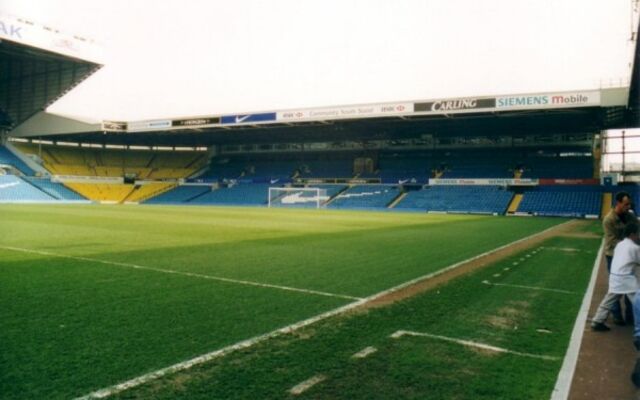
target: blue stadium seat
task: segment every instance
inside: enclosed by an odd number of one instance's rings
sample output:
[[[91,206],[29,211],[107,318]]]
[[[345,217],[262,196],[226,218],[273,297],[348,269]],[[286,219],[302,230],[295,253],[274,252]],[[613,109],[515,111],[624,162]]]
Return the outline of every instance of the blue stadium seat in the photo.
[[[13,166],[21,172],[26,175],[32,176],[36,173],[26,164],[5,147],[0,145],[0,164],[5,164]]]
[[[511,192],[502,187],[496,186],[481,186],[477,185],[469,186],[437,185],[424,188],[418,191],[411,191],[397,204],[395,208],[409,210],[418,210],[459,213],[472,213],[503,214],[506,210],[513,195]]]
[[[352,187],[337,195],[333,201],[327,206],[330,208],[347,209],[386,208],[400,193],[398,186],[386,185],[360,185]]]
[[[57,199],[16,176],[12,175],[0,175],[0,202],[55,202]]]
[[[62,184],[57,182],[52,182],[47,178],[23,177],[24,180],[27,181],[41,190],[45,192],[54,198],[59,200],[70,201],[87,201],[84,197],[66,187]]]
[[[195,185],[182,185],[174,188],[159,195],[144,201],[145,204],[184,204],[202,195],[211,191],[211,186]]]
[[[586,215],[593,215],[597,216],[600,214],[602,194],[600,186],[576,185],[570,185],[566,186],[542,186],[525,192],[517,211],[536,215],[551,216],[582,217]]]

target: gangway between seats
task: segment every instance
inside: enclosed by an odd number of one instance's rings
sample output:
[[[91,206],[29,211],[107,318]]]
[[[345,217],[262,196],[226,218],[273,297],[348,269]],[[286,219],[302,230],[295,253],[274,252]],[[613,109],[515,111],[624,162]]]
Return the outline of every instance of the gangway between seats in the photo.
[[[391,209],[393,208],[401,201],[407,196],[407,192],[402,192],[389,204],[387,208]]]
[[[510,214],[514,214],[517,210],[523,198],[523,194],[515,194],[508,208],[507,213]]]
[[[612,193],[608,192],[604,192],[602,196],[602,203],[600,216],[603,218],[609,213],[612,207]]]

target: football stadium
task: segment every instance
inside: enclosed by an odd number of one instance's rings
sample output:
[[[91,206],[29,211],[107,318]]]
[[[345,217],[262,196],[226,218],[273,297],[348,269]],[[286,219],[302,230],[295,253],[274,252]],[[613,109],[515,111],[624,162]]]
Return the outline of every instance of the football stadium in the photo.
[[[637,42],[640,5],[637,0],[608,0],[626,11],[624,20],[605,20],[602,32],[618,23],[626,34],[619,62],[629,67],[626,76],[601,76],[591,85],[525,91],[496,89],[462,95],[441,93],[391,101],[371,96],[364,102],[271,103],[262,107],[177,115],[160,111],[160,99],[140,94],[155,110],[154,118],[131,118],[110,112],[95,120],[55,111],[56,104],[83,91],[111,68],[104,49],[114,45],[0,8],[0,399],[633,399],[638,394],[629,377],[639,355],[633,347],[633,325],[611,326],[611,332],[592,332],[589,320],[609,287],[601,222],[616,206],[616,193],[626,192],[632,204],[640,204],[640,53]],[[237,62],[231,56],[224,61],[234,68]],[[183,78],[177,73],[164,78],[177,81]],[[553,74],[540,70],[543,81]]]

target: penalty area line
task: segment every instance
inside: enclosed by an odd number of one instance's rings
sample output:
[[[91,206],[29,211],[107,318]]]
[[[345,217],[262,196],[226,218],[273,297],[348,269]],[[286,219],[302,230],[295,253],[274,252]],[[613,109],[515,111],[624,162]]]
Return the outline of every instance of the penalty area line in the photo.
[[[247,339],[225,347],[167,367],[145,374],[127,381],[104,388],[75,399],[76,400],[85,400],[101,398],[105,398],[171,374],[179,372],[224,356],[235,351],[248,348],[276,337],[294,332],[300,329],[331,317],[343,314],[388,295],[420,282],[440,275],[480,258],[493,254],[511,246],[524,242],[570,223],[570,220],[561,224],[555,225],[544,230],[514,241],[470,258],[451,265],[442,269],[411,280],[391,288],[310,318],[275,330],[252,338]]]
[[[76,260],[135,269],[190,277],[243,285],[282,290],[329,297],[341,298],[349,300],[361,300],[363,298],[346,295],[293,287],[263,283],[222,277],[210,275],[187,272],[146,266],[128,263],[109,261],[86,257],[74,256],[67,255],[45,251],[7,246],[0,246],[0,249],[9,250],[19,252],[71,259]]]
[[[559,289],[547,288],[534,286],[530,286],[513,284],[498,283],[487,281],[489,280],[485,280],[481,282],[486,285],[497,286],[510,287],[542,291],[546,291],[558,293],[569,294],[579,294],[576,292]]]
[[[539,359],[552,361],[559,360],[561,357],[521,352],[477,342],[438,335],[420,332],[400,330],[389,336],[394,339],[398,339],[405,336],[425,337],[458,344],[469,347],[473,347],[495,352],[511,354],[519,356]]]

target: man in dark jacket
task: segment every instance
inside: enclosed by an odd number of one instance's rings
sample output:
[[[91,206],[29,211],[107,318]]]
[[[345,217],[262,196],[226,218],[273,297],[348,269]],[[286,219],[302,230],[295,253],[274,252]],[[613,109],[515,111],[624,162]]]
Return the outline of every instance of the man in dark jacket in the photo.
[[[627,224],[632,223],[638,223],[636,216],[630,211],[631,207],[631,199],[629,194],[625,192],[618,192],[615,198],[616,202],[614,208],[607,214],[603,220],[604,240],[605,257],[606,257],[608,271],[610,271],[614,248],[618,243],[624,239],[624,229]],[[624,325],[625,321],[622,316],[620,303],[615,303],[611,310],[615,325]],[[632,323],[633,319],[632,306],[625,297],[625,311],[627,323]]]

